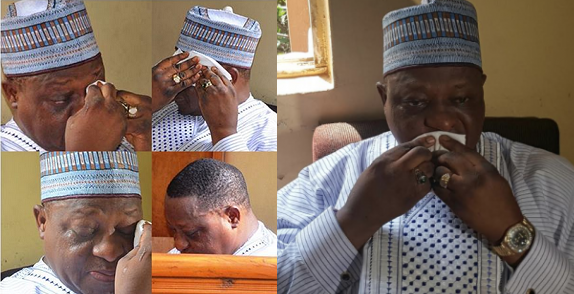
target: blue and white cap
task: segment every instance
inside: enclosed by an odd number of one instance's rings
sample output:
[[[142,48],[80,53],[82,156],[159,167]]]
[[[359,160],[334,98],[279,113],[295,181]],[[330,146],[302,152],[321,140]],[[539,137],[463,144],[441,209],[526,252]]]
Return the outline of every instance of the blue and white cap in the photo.
[[[203,8],[205,7],[195,6],[188,11],[180,36],[177,42],[176,47],[184,51],[189,51],[193,50],[209,56],[219,62],[231,65],[239,68],[250,69],[252,65],[258,43],[261,36],[261,31],[259,23],[252,19],[239,15],[235,14],[231,8],[227,7],[222,10]]]
[[[401,69],[417,66],[449,64],[465,64],[475,66],[482,69],[477,18],[476,10],[470,2],[463,0],[423,0],[421,5],[409,7],[388,13],[383,19],[384,52],[383,61],[383,76]]]
[[[137,155],[133,152],[116,151],[104,152],[47,152],[40,155],[41,183],[41,197],[42,203],[50,201],[78,198],[88,198],[92,197],[103,198],[129,198],[133,197],[141,198],[141,193],[139,181]]]
[[[96,58],[100,54],[87,13],[83,0],[22,0],[9,5],[7,16],[1,20],[1,39],[2,67],[6,76],[24,76],[38,74],[73,66]]]

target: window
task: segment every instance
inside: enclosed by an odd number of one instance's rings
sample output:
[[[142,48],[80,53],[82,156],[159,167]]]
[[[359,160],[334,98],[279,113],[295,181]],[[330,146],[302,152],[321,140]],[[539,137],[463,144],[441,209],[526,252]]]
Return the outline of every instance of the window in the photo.
[[[331,77],[331,60],[330,37],[328,5],[327,0],[277,0],[277,78],[281,79],[308,76],[322,76]]]

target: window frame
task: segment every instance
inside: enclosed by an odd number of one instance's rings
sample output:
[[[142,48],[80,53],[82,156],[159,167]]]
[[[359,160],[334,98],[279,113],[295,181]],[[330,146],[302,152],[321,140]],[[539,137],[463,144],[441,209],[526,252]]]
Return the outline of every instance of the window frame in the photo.
[[[282,79],[309,76],[318,76],[323,75],[332,76],[331,48],[328,0],[309,0],[310,20],[310,25],[312,36],[312,40],[313,50],[312,54],[301,56],[301,54],[293,54],[277,55],[277,78]]]

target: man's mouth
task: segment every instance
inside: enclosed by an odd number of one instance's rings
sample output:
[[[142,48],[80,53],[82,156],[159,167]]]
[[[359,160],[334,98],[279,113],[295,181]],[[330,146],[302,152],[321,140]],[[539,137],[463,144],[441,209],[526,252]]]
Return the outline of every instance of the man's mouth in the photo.
[[[89,272],[92,277],[97,280],[102,282],[109,283],[113,283],[115,280],[115,271],[109,270],[98,270],[96,271],[91,271]]]

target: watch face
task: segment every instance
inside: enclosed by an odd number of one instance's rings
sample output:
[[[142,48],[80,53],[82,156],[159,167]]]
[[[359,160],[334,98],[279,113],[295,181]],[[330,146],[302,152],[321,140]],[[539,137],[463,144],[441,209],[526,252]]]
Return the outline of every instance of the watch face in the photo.
[[[506,241],[508,245],[512,250],[516,252],[521,253],[529,248],[531,244],[532,240],[532,235],[530,231],[524,226],[520,225],[516,225],[510,229],[507,235],[507,239]]]

